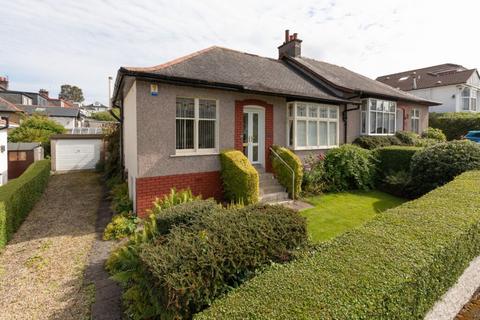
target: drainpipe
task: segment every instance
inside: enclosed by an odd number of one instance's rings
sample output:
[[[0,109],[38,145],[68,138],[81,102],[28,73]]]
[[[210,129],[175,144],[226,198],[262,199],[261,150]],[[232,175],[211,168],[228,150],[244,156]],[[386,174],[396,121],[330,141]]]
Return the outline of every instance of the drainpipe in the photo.
[[[350,109],[348,109],[348,107],[345,103],[345,108],[343,112],[342,113],[342,119],[344,123],[344,141],[345,145],[347,143],[348,123],[348,112],[358,110],[360,109],[360,105]]]

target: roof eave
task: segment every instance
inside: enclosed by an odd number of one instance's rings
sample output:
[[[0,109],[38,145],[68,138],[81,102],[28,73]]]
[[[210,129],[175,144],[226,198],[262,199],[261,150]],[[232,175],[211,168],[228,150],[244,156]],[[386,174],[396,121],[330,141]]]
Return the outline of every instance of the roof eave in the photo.
[[[413,99],[415,98],[409,99],[409,98],[390,95],[380,94],[374,92],[370,92],[361,90],[356,90],[355,92],[362,96],[374,97],[378,98],[391,99],[395,99],[395,100],[408,102],[415,103],[423,105],[434,106],[440,105],[443,104],[435,101]]]

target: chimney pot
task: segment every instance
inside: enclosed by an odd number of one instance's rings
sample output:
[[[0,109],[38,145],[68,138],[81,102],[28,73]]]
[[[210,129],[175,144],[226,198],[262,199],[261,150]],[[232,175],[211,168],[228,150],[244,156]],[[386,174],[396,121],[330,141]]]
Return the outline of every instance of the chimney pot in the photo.
[[[295,39],[297,39],[297,35],[299,34],[295,33],[293,35],[293,39],[297,40]]]
[[[287,28],[285,31],[285,42],[283,43],[287,43],[289,40],[289,31]]]

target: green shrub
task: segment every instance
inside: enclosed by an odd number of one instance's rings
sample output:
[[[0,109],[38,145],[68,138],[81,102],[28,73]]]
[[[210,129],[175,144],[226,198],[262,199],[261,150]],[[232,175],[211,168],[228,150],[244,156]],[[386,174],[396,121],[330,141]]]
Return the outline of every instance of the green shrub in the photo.
[[[412,179],[409,171],[401,170],[402,171],[392,172],[384,177],[384,178],[379,184],[378,189],[382,191],[399,197],[408,198],[412,198],[412,191],[411,193],[412,185],[411,186]]]
[[[98,121],[102,121],[117,122],[117,120],[111,115],[110,111],[103,111],[99,112],[95,112],[91,114],[91,118]],[[119,112],[115,112],[117,113],[117,116],[119,116]],[[112,109],[115,110],[119,110],[117,109]]]
[[[133,202],[129,199],[128,185],[125,181],[121,183],[113,186],[111,191],[112,201],[112,206],[111,204],[112,210],[116,213],[129,212],[133,210]]]
[[[188,227],[173,227],[169,235],[158,239],[153,243],[142,245],[140,252],[141,270],[132,287],[126,291],[125,296],[129,300],[127,311],[133,318],[188,319],[195,313],[205,308],[216,298],[254,276],[258,270],[274,262],[284,262],[290,260],[294,250],[307,242],[305,219],[292,210],[279,206],[262,205],[227,211],[223,209],[204,216],[199,222]]]
[[[443,143],[428,147],[413,156],[411,165],[412,181],[415,195],[421,195],[429,191],[450,181],[459,174],[469,170],[480,169],[480,145],[470,141],[467,140],[463,141],[454,141]]]
[[[423,139],[418,139],[415,144],[416,147],[422,147],[422,148],[435,145],[442,142],[438,140],[430,138],[421,138]]]
[[[235,150],[229,150],[220,153],[221,169],[221,174],[223,182],[224,196],[229,200],[235,202],[242,202],[246,204],[250,204],[258,202],[259,194],[259,174],[242,152]]]
[[[327,182],[325,177],[325,173],[324,162],[325,156],[322,154],[309,154],[305,159],[305,163],[303,179],[302,184],[302,189],[305,195],[316,195],[321,193],[327,190]]]
[[[437,140],[443,142],[447,140],[446,137],[446,136],[441,129],[429,127],[421,134],[422,138],[432,139]]]
[[[10,180],[7,184],[0,187],[0,248],[4,247],[10,239],[12,234],[18,229],[37,201],[41,196],[48,183],[50,172],[50,160],[42,160],[33,163],[28,168],[21,176],[16,179]]]
[[[295,174],[294,188],[294,194],[297,198],[300,192],[301,192],[301,188],[303,176],[303,166],[301,161],[298,156],[288,149],[283,147],[277,146],[273,146],[272,149],[293,169]],[[292,173],[278,157],[272,154],[271,157],[273,170],[277,179],[280,184],[286,188],[288,193],[292,196]]]
[[[176,206],[176,205],[193,201],[200,200],[202,196],[194,196],[189,188],[178,191],[174,188],[172,188],[169,194],[165,195],[161,198],[157,198],[153,203],[153,208],[147,211],[150,214],[156,215],[160,214],[162,210]]]
[[[437,128],[443,131],[446,136],[448,140],[454,140],[461,139],[468,131],[475,130],[480,130],[480,113],[462,112],[453,112],[449,113],[429,113],[429,125],[434,128]]]
[[[425,314],[442,295],[454,284],[473,258],[480,254],[480,206],[474,204],[480,200],[480,171],[465,173],[450,183],[420,198],[384,212],[372,221],[321,246],[316,253],[285,265],[269,269],[221,299],[214,302],[211,308],[197,315],[195,319],[331,319],[423,319]]]
[[[413,156],[417,151],[422,150],[421,148],[409,146],[390,146],[375,150],[376,156],[378,160],[378,166],[377,166],[380,177],[384,177],[393,173],[401,171],[409,172],[411,160]]]
[[[420,137],[417,133],[409,131],[397,131],[395,134],[395,135],[403,145],[414,146],[415,146]]]
[[[138,217],[131,212],[123,212],[120,214],[114,215],[111,222],[107,225],[104,231],[103,239],[105,240],[120,239],[125,238],[133,234],[137,227],[138,221]]]
[[[122,179],[122,167],[120,153],[121,146],[120,145],[120,126],[115,124],[111,124],[103,128],[104,139],[106,147],[105,156],[104,167],[105,177],[108,179]]]
[[[358,136],[353,142],[353,144],[357,145],[365,149],[371,150],[392,145],[400,145],[403,143],[395,136]]]
[[[354,145],[344,144],[338,148],[332,149],[327,152],[324,163],[325,171],[325,176],[329,184],[329,191],[337,191],[358,189],[367,190],[373,187],[376,175],[376,160],[373,152]]]

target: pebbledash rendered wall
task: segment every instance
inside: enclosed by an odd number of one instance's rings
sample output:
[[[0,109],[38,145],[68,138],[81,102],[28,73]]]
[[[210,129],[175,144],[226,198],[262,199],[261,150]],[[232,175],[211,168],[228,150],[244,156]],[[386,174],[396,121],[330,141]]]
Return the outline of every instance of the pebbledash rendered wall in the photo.
[[[155,199],[169,192],[171,188],[181,189],[190,188],[194,194],[201,194],[204,198],[213,197],[221,201],[222,195],[222,182],[220,176],[220,163],[218,154],[184,156],[175,154],[175,106],[177,97],[201,98],[218,100],[219,150],[236,149],[241,150],[243,125],[243,107],[247,105],[255,105],[265,108],[265,163],[267,171],[271,171],[268,148],[273,144],[286,145],[286,99],[272,96],[249,94],[213,89],[206,89],[183,86],[176,86],[158,83],[158,96],[152,96],[150,92],[150,82],[136,80],[131,90],[135,90],[135,117],[132,116],[132,106],[128,107],[130,116],[125,118],[125,128],[136,129],[135,143],[129,137],[129,132],[125,132],[125,138],[128,142],[124,149],[129,161],[129,186],[133,193],[136,212],[142,217]],[[348,112],[347,142],[351,142],[360,134],[359,111]],[[340,105],[339,122],[339,144],[344,143],[344,126],[341,115],[344,107]],[[421,127],[425,129],[428,122],[428,110],[424,107],[421,111]],[[323,153],[327,150],[299,150],[295,152],[302,158],[311,153]],[[131,152],[136,153],[135,162],[131,157]],[[135,121],[135,126],[128,122]],[[408,104],[402,107],[409,109]]]

